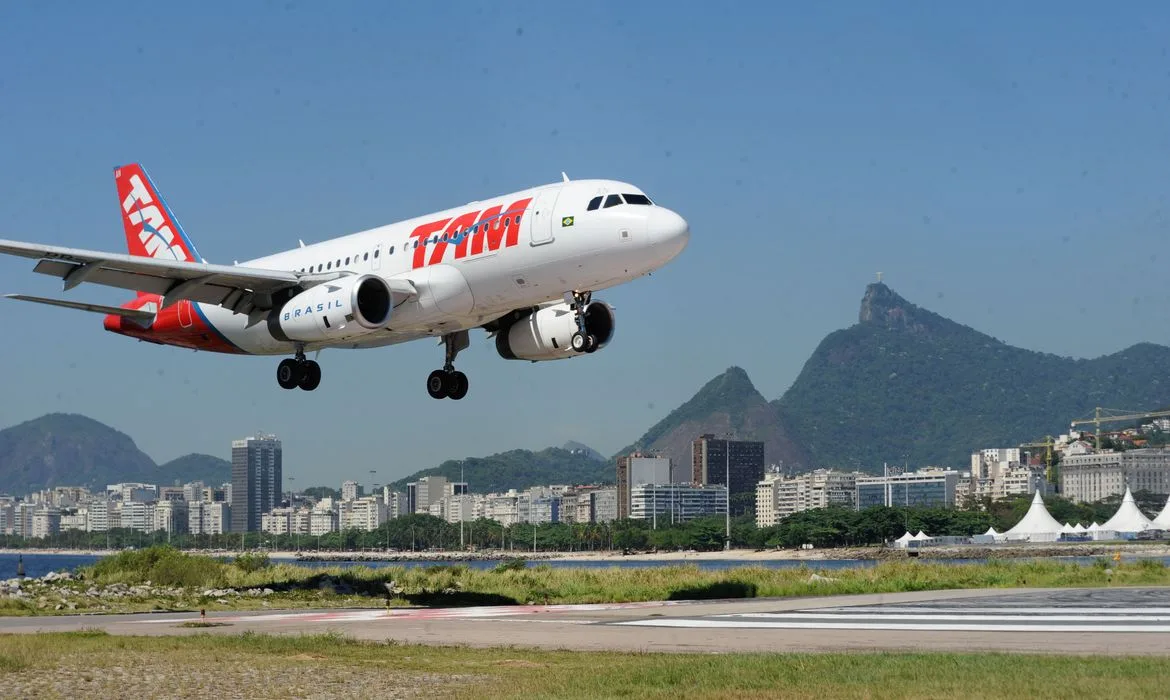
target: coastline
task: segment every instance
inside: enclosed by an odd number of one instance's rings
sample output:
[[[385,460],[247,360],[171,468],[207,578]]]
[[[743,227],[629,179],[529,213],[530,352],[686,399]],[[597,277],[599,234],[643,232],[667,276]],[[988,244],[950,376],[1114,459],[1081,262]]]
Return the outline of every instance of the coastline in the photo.
[[[1128,557],[1170,557],[1170,543],[1024,543],[928,547],[919,550],[915,558],[905,550],[876,546],[805,550],[787,549],[766,550],[740,549],[709,551],[658,551],[624,553],[620,551],[528,552],[519,550],[443,551],[410,552],[406,551],[267,551],[268,556],[276,562],[321,561],[356,562],[433,561],[444,562],[512,560],[545,561],[619,562],[642,561],[681,563],[725,560],[749,562],[760,561],[894,560],[916,558],[922,560],[985,559],[1005,558],[1111,556],[1117,554]],[[121,551],[97,549],[79,550],[46,548],[26,549],[0,548],[0,555],[110,556]],[[244,553],[239,550],[186,550],[190,553],[221,557],[234,557]]]

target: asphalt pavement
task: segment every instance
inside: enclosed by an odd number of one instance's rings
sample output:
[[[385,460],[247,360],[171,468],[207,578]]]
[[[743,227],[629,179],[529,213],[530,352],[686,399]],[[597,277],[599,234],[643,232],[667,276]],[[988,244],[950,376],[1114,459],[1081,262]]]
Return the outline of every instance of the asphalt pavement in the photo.
[[[260,632],[273,634],[338,633],[360,639],[448,645],[535,647],[553,649],[630,651],[718,652],[888,650],[977,651],[1083,654],[1170,654],[1170,588],[1099,588],[945,591],[808,598],[652,602],[619,604],[475,607],[434,609],[420,608],[274,611],[208,614],[208,620],[222,626],[189,629],[180,625],[200,618],[196,613],[176,613],[0,618],[0,634],[101,628],[112,634],[141,635]]]

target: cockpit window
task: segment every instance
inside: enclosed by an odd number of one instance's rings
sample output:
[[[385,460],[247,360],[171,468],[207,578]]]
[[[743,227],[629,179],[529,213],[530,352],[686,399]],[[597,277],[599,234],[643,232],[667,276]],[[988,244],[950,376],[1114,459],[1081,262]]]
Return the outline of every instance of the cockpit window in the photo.
[[[603,198],[602,196],[598,196],[589,201],[587,208],[587,211],[592,211],[598,209],[600,205]]]
[[[652,205],[651,199],[642,194],[623,194],[623,198],[627,204],[636,205]]]
[[[620,195],[615,194],[611,194],[606,197],[604,208],[607,208],[619,205],[623,202]]]

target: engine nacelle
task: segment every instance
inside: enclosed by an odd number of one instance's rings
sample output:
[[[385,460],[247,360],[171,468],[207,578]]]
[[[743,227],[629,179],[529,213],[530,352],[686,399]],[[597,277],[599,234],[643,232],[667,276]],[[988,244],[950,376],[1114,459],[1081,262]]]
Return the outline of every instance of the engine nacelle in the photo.
[[[346,277],[316,285],[297,295],[268,317],[268,326],[273,336],[282,340],[308,342],[342,339],[365,334],[386,327],[391,319],[392,293],[385,280],[375,274]]]
[[[578,329],[569,305],[563,302],[540,308],[514,323],[496,336],[497,352],[505,359],[540,361],[567,359],[580,354],[571,348],[571,338]],[[612,308],[600,301],[592,301],[584,307],[584,318],[586,331],[597,339],[596,349],[603,347],[612,340],[615,328],[615,318]]]

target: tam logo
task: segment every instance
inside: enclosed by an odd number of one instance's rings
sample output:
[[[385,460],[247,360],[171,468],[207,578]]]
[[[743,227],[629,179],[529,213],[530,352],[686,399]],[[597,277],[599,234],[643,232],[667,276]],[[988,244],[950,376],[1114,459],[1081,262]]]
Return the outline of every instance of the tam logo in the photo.
[[[129,179],[131,190],[122,203],[122,207],[130,223],[139,227],[138,236],[148,254],[152,257],[186,262],[191,261],[185,250],[176,240],[175,236],[163,213],[154,201],[148,188],[138,174],[132,174]]]
[[[454,260],[518,245],[521,219],[532,198],[525,198],[513,203],[505,209],[502,205],[496,205],[480,211],[471,211],[452,218],[437,220],[419,226],[409,235],[414,240],[413,269],[442,263],[450,245],[454,247]],[[428,261],[427,256],[428,245],[432,248]]]

